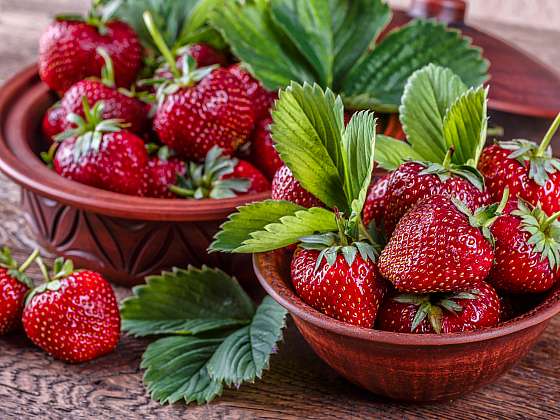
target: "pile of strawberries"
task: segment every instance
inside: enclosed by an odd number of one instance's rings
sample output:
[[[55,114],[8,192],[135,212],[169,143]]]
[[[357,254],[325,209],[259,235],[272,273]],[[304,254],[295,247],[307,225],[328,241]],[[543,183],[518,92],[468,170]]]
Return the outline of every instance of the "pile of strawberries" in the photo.
[[[39,251],[34,251],[24,263],[18,266],[9,249],[5,247],[0,251],[0,335],[19,329],[22,325],[27,337],[39,347],[57,359],[72,363],[89,361],[112,351],[116,348],[120,338],[120,315],[116,297],[109,283],[98,273],[89,271],[75,270],[70,260],[57,259],[54,263],[52,276],[39,255]],[[37,262],[46,281],[36,288],[25,272],[33,262]]]
[[[42,156],[58,174],[84,184],[128,195],[162,198],[221,198],[270,190],[270,181],[280,164],[269,135],[269,110],[277,94],[266,91],[240,63],[233,63],[226,54],[202,43],[183,46],[169,50],[148,12],[144,16],[146,25],[162,55],[159,66],[148,75],[143,63],[145,52],[137,34],[127,23],[117,20],[105,21],[94,12],[82,20],[58,18],[50,25],[40,40],[39,72],[41,79],[62,98],[45,113],[42,126],[45,137],[54,145]]]

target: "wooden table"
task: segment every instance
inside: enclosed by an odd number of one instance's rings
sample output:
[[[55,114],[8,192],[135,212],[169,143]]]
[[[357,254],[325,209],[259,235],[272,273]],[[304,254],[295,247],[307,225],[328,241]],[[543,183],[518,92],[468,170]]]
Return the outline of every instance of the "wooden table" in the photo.
[[[50,358],[36,348],[20,333],[0,339],[0,419],[11,415],[27,418],[33,415],[48,418],[94,417],[99,418],[168,418],[172,417],[197,418],[349,418],[439,418],[452,417],[456,419],[479,418],[560,418],[560,318],[556,318],[530,354],[496,383],[457,401],[435,405],[404,405],[387,401],[363,391],[345,381],[319,360],[290,323],[277,355],[272,358],[271,368],[258,383],[243,386],[238,390],[226,390],[220,399],[208,405],[197,407],[180,404],[162,407],[150,400],[142,385],[142,373],[139,368],[140,356],[147,342],[124,337],[115,353],[91,363],[79,365],[67,365]],[[48,22],[48,16],[60,11],[83,10],[88,0],[3,0],[0,4],[0,80],[7,78],[18,69],[35,60],[37,38]],[[0,243],[14,247],[19,258],[36,246],[19,209],[19,188],[0,175]],[[530,30],[479,22],[480,26],[513,41],[553,65],[560,63],[560,33]],[[116,292],[122,297],[129,292],[119,287]]]

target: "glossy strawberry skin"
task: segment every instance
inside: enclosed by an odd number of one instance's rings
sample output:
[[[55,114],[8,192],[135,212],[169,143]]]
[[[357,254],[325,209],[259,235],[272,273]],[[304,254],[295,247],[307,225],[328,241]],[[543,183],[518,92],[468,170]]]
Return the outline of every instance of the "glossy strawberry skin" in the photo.
[[[18,326],[20,322],[25,300],[29,287],[15,278],[11,276],[6,268],[0,268],[0,335],[6,334]]]
[[[329,267],[324,259],[316,272],[315,267],[320,251],[312,250],[304,250],[300,248],[295,253],[291,262],[291,275],[292,283],[298,296],[305,302],[316,309],[333,318],[355,325],[367,328],[372,328],[380,305],[386,290],[386,285],[383,279],[379,276],[375,263],[369,260],[365,261],[358,255],[350,268],[342,255],[338,255],[335,264]]]
[[[251,103],[257,120],[263,119],[269,116],[270,110],[274,102],[278,97],[276,92],[270,92],[265,89],[258,80],[257,80],[246,70],[239,64],[236,64],[229,67],[229,71],[240,80]]]
[[[428,174],[420,175],[426,166],[413,162],[403,164],[391,174],[387,188],[386,198],[385,229],[388,234],[392,233],[400,218],[422,198],[436,194],[445,194],[456,197],[462,201],[473,211],[480,207],[490,204],[490,195],[477,189],[474,185],[465,179],[457,176],[451,176],[445,181],[441,181],[437,175]]]
[[[535,181],[529,178],[530,163],[527,168],[515,159],[509,158],[512,151],[504,149],[497,144],[495,144],[484,149],[479,162],[478,168],[484,177],[487,188],[495,201],[500,201],[506,187],[509,188],[510,198],[520,197],[534,206],[540,202],[544,211],[549,214],[552,214],[560,211],[560,171],[549,175],[549,179],[544,187],[539,186]]]
[[[534,251],[534,246],[528,243],[531,234],[524,230],[519,217],[509,214],[505,214],[497,219],[490,228],[495,242],[494,252],[495,256],[495,261],[487,281],[500,291],[511,294],[543,293],[551,288],[556,282],[560,276],[560,270],[551,270],[548,259],[542,259],[542,254]]]
[[[441,333],[454,333],[470,331],[497,325],[502,319],[500,298],[494,289],[486,283],[482,282],[475,288],[478,292],[475,299],[449,299],[462,306],[463,310],[456,313],[452,313],[443,309]],[[379,310],[379,314],[377,319],[376,328],[381,330],[402,333],[431,334],[435,332],[427,316],[412,332],[413,321],[420,306],[408,303],[401,303],[394,300],[394,294],[385,299]]]
[[[102,36],[97,28],[84,22],[56,20],[47,29],[40,39],[39,52],[39,72],[42,80],[52,89],[62,94],[75,83],[91,76],[100,76],[105,60],[95,51],[99,47],[104,48],[112,58],[115,74],[116,82],[119,87],[130,87],[135,80],[142,64],[142,48],[139,40],[133,29],[125,23],[118,21],[113,21],[106,24],[107,34]]]
[[[391,174],[388,174],[374,181],[369,190],[364,206],[362,216],[363,223],[367,226],[373,221],[376,221],[376,226],[380,227],[384,217],[386,204],[386,198],[388,190],[389,180]]]
[[[247,192],[237,194],[245,194],[258,193],[270,191],[271,185],[267,178],[255,167],[250,163],[243,160],[239,160],[232,173],[222,176],[222,179],[239,178],[246,178],[250,180],[250,186]]]
[[[219,146],[225,155],[232,155],[238,147],[246,142],[254,126],[255,118],[250,100],[245,93],[238,79],[233,76],[225,69],[220,68],[215,70],[196,85],[191,87],[182,88],[173,94],[167,95],[157,110],[153,125],[156,132],[161,141],[183,157],[190,160],[202,161],[210,149],[214,146]]]
[[[76,363],[88,361],[113,351],[117,345],[120,337],[120,316],[117,301],[112,288],[100,274],[89,271],[80,271],[60,280],[60,287],[56,290],[48,290],[35,294],[27,304],[23,314],[23,326],[28,337],[39,347],[56,358],[67,362]]]
[[[45,138],[51,142],[54,141],[54,137],[58,134],[65,130],[66,122],[66,113],[61,106],[57,104],[49,108],[45,113],[43,117],[42,124],[42,131]]]
[[[176,198],[176,195],[169,190],[169,186],[175,184],[178,175],[184,175],[186,170],[186,165],[182,160],[172,157],[166,160],[162,160],[155,156],[149,159],[146,173],[148,186],[146,196],[154,198]]]
[[[474,288],[488,276],[494,256],[491,245],[483,236],[479,229],[471,226],[467,217],[456,208],[449,197],[442,195],[435,195],[424,198],[400,220],[388,244],[382,252],[378,262],[380,273],[400,291],[410,293],[425,293],[454,291]]]
[[[196,43],[188,45],[186,52],[196,61],[198,67],[205,67],[213,65],[218,65],[223,67],[227,65],[227,60],[224,54],[216,50],[208,44],[202,43]],[[182,61],[182,58],[179,60]]]
[[[291,201],[306,208],[317,207],[323,207],[322,202],[303,188],[293,175],[291,171],[287,166],[283,165],[276,173],[272,182],[272,192],[271,197],[275,200],[282,200]]]
[[[270,133],[270,126],[272,123],[272,119],[268,117],[258,122],[251,136],[251,149],[250,156],[251,160],[269,179],[273,179],[274,176],[283,163],[278,153],[274,147],[274,143]]]
[[[104,106],[102,115],[103,119],[120,119],[125,123],[131,125],[126,129],[139,135],[143,135],[149,129],[149,121],[148,117],[149,109],[148,105],[137,99],[127,96],[95,79],[87,79],[74,84],[64,95],[61,101],[61,107],[64,111],[64,129],[71,128],[71,123],[66,121],[66,116],[73,113],[84,117],[83,102],[84,97],[88,100],[88,104],[92,107],[99,101],[103,101]]]

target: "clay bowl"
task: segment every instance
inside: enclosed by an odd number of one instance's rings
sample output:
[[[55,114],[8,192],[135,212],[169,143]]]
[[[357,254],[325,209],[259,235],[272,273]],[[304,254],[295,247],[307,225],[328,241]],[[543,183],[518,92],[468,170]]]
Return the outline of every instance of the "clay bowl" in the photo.
[[[218,253],[208,255],[206,250],[219,226],[236,207],[245,203],[267,199],[269,192],[222,200],[172,200],[131,197],[86,186],[58,176],[41,162],[38,153],[46,148],[40,134],[40,124],[43,113],[54,101],[47,88],[38,78],[36,67],[32,66],[17,75],[0,88],[0,169],[22,188],[22,208],[39,244],[46,250],[57,255],[72,258],[78,266],[98,271],[115,283],[128,286],[142,282],[145,276],[176,266],[184,267],[190,264],[197,266],[204,264],[221,268],[243,279],[253,278],[249,256],[230,256]]]
[[[393,333],[352,326],[326,316],[304,303],[293,291],[289,275],[290,255],[281,251],[253,255],[253,262],[256,274],[267,293],[290,312],[298,329],[317,355],[348,380],[374,393],[398,400],[410,402],[426,402],[453,399],[494,381],[526,354],[544,331],[552,317],[560,312],[560,286],[546,297],[539,305],[529,312],[497,327],[468,333],[438,335],[422,335]]]

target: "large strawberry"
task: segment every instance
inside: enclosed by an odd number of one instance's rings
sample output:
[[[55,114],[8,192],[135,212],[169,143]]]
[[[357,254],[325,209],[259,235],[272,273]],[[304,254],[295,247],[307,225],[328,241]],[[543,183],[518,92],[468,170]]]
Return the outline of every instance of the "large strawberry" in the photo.
[[[541,293],[550,289],[557,281],[560,275],[560,224],[557,220],[560,214],[548,215],[539,207],[533,207],[520,200],[514,200],[508,213],[501,216],[493,223],[491,230],[495,245],[495,262],[490,273],[488,281],[501,291],[514,294],[531,293]]]
[[[281,159],[274,147],[274,143],[271,136],[270,127],[272,120],[270,117],[266,117],[258,122],[251,136],[251,142],[250,157],[252,162],[270,179],[272,179],[278,170],[283,164]]]
[[[253,77],[241,64],[235,64],[229,68],[229,71],[240,80],[245,91],[253,106],[255,114],[257,120],[263,119],[267,117],[274,102],[277,98],[277,93],[268,91],[262,86],[260,82]]]
[[[26,297],[29,291],[33,286],[32,280],[24,272],[38,256],[39,252],[36,249],[20,267],[12,256],[10,249],[3,247],[0,252],[0,335],[9,332],[19,325]]]
[[[543,211],[550,214],[560,211],[560,161],[552,156],[552,151],[549,145],[560,125],[560,113],[546,135],[540,145],[528,140],[517,140],[506,142],[500,142],[484,149],[478,166],[485,179],[486,186],[496,200],[503,195],[505,188],[508,188],[512,197],[519,197],[533,205],[541,203]]]
[[[445,333],[464,332],[497,325],[502,318],[500,298],[494,289],[486,283],[482,282],[474,289],[459,292],[427,294],[393,294],[386,299],[380,308],[376,324],[377,329],[393,332],[422,334],[431,333]]]
[[[90,76],[100,76],[104,61],[98,50],[100,46],[107,51],[113,61],[117,86],[129,88],[135,80],[140,69],[142,61],[142,49],[139,39],[134,31],[128,24],[116,20],[105,22],[94,9],[87,18],[83,19],[74,16],[70,19],[62,17],[56,19],[41,37],[39,47],[39,72],[42,80],[52,89],[62,94],[73,84]]]
[[[445,195],[433,195],[423,199],[400,220],[379,260],[379,268],[382,275],[393,283],[399,291],[410,293],[422,293],[456,291],[475,287],[487,277],[492,265],[494,255],[490,239],[489,227],[506,204],[502,203],[480,208],[473,214],[463,202]]]
[[[282,200],[291,201],[304,207],[310,208],[313,207],[324,207],[320,200],[315,197],[303,188],[287,166],[283,165],[276,173],[272,182],[272,199],[277,200]]]
[[[46,282],[33,290],[27,300],[22,319],[26,334],[36,345],[54,357],[63,361],[75,363],[89,361],[115,350],[120,338],[120,316],[116,297],[110,285],[100,274],[90,271],[74,271],[72,262],[59,259],[55,261],[53,277],[46,276]],[[46,269],[41,270],[46,274]]]

